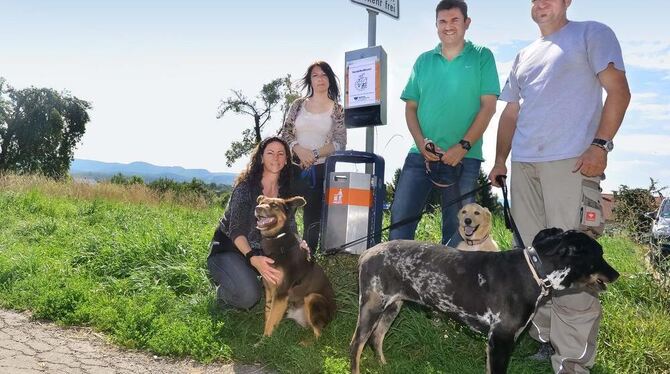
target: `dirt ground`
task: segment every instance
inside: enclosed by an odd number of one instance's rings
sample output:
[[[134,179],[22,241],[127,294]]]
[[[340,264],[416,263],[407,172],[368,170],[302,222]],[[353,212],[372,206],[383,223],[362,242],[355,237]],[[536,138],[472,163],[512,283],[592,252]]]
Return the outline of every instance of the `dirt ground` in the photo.
[[[31,320],[29,313],[19,313],[0,309],[0,374],[23,374],[44,373],[121,374],[168,373],[203,374],[207,373],[228,374],[265,374],[271,372],[264,367],[233,364],[218,364],[202,365],[190,360],[176,360],[153,356],[144,352],[124,350],[107,343],[104,337],[86,328],[63,328],[51,323]]]

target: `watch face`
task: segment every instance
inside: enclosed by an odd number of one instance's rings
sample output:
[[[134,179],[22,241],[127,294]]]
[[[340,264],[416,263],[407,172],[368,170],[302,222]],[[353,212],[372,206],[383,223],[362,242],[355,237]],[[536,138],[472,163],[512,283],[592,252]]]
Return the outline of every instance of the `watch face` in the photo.
[[[600,146],[608,152],[612,151],[614,146],[612,141],[596,138],[592,141],[592,144]]]

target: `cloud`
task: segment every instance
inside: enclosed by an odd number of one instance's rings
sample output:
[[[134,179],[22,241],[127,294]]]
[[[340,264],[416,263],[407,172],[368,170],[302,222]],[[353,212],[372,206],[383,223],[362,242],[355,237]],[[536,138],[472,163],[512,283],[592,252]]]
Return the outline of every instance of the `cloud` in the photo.
[[[639,93],[634,93],[632,96],[631,102],[628,109],[630,111],[639,111],[642,119],[657,121],[666,121],[670,120],[670,100],[663,96],[657,93],[647,92],[641,92]]]
[[[635,134],[622,134],[615,139],[617,151],[624,151],[632,153],[656,156],[670,156],[670,147],[667,145],[670,144],[670,135]]]
[[[501,89],[503,88],[502,86],[506,81],[512,68],[513,62],[514,61],[507,61],[503,62],[497,61],[497,64],[496,62],[499,77],[501,80]]]
[[[650,69],[664,70],[666,71],[670,70],[670,42],[654,41],[632,41],[628,42],[622,43],[622,47],[624,55],[625,64]],[[666,78],[670,78],[669,74]]]

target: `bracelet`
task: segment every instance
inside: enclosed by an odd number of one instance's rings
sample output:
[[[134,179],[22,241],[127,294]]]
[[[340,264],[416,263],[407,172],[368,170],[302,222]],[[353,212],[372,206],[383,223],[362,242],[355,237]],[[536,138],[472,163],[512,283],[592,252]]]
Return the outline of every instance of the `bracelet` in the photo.
[[[313,149],[312,152],[315,159],[318,159],[319,157],[319,151],[317,149]]]
[[[256,250],[252,249],[244,255],[248,263],[250,264],[251,258],[255,256],[259,256],[260,254],[260,252]]]

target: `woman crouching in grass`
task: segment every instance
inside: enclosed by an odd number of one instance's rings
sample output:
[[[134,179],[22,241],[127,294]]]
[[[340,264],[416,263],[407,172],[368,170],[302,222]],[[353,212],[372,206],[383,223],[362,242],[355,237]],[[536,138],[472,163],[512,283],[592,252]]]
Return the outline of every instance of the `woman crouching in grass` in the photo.
[[[250,161],[246,169],[236,180],[228,205],[211,242],[207,263],[210,275],[218,286],[217,293],[217,301],[223,309],[231,308],[248,309],[252,307],[260,300],[262,288],[258,275],[262,276],[267,281],[276,284],[280,276],[280,271],[272,267],[273,260],[261,254],[261,233],[256,227],[256,219],[254,213],[257,197],[261,195],[272,197],[288,198],[290,191],[290,151],[287,143],[278,137],[269,137],[262,141],[254,150]],[[296,225],[294,220],[288,223],[295,229]]]

